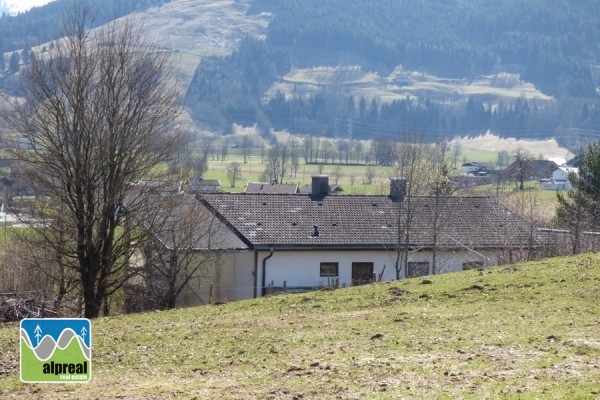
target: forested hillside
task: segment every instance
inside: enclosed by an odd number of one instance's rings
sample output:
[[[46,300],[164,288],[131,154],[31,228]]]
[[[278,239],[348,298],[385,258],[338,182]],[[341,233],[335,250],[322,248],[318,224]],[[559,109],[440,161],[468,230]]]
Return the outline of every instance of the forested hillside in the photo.
[[[595,88],[591,78],[590,63],[598,63],[600,33],[598,1],[589,0],[509,0],[505,1],[459,0],[380,0],[376,2],[366,2],[359,0],[259,0],[265,8],[274,10],[276,16],[269,28],[269,43],[290,47],[306,47],[355,53],[383,67],[392,68],[399,64],[412,68],[454,77],[493,72],[494,68],[500,68],[506,72],[521,73],[524,79],[532,82],[544,92],[552,95],[567,94],[578,96],[594,96]]]
[[[98,26],[112,20],[126,15],[132,12],[163,4],[172,0],[103,0],[101,8],[97,6],[97,0],[63,0],[49,3],[41,7],[35,7],[28,12],[12,16],[4,14],[0,17],[0,53],[9,52],[17,50],[29,49],[34,46],[54,40],[61,27],[60,22],[68,10],[72,9],[74,4],[80,7],[87,7],[94,12],[93,24]]]
[[[71,3],[91,5],[95,12],[94,25],[154,6],[166,5],[151,14],[139,13],[140,20],[154,17],[153,24],[185,20],[175,18],[163,20],[160,14],[166,11],[204,24],[189,29],[189,39],[177,29],[178,45],[168,39],[177,27],[159,29],[165,48],[170,48],[178,62],[186,55],[186,81],[201,58],[186,95],[189,113],[198,126],[219,134],[232,132],[234,124],[255,125],[268,137],[273,129],[303,134],[359,138],[396,137],[403,131],[420,132],[431,140],[466,135],[479,135],[489,130],[503,137],[534,138],[556,137],[562,145],[577,150],[581,141],[598,139],[600,132],[600,11],[596,0],[377,0],[254,0],[204,3],[187,0],[103,0],[100,8],[98,0],[60,0],[13,17],[0,16],[0,90],[19,95],[18,69],[26,67],[35,45],[40,53],[51,49],[61,17]],[[221,18],[235,8],[251,24],[258,18],[271,22],[267,30],[244,31],[236,18]],[[182,41],[191,43],[183,49]],[[245,32],[250,36],[240,41]]]
[[[236,56],[207,60],[199,66],[187,97],[197,107],[210,106],[212,111],[203,115],[200,107],[196,114],[200,122],[222,121],[217,128],[227,132],[231,122],[246,123],[253,121],[266,131],[271,127],[305,133],[370,137],[378,134],[393,135],[402,129],[418,129],[433,137],[491,129],[500,134],[535,137],[560,135],[565,127],[593,128],[600,119],[597,90],[599,78],[600,6],[593,0],[482,1],[478,0],[435,1],[425,0],[383,0],[372,2],[357,0],[254,0],[252,12],[274,12],[265,44],[256,52],[257,45],[247,40],[237,54],[246,54],[243,67],[236,69]],[[321,66],[341,67],[345,65],[358,65],[365,71],[375,71],[382,79],[395,80],[388,90],[413,84],[410,77],[391,74],[395,68],[448,78],[469,80],[482,75],[508,74],[531,84],[544,95],[552,98],[551,103],[518,96],[507,98],[454,92],[444,98],[430,92],[390,99],[375,95],[356,96],[329,82],[309,82],[319,88],[307,94],[301,90],[303,82],[295,82],[291,91],[271,92],[244,90],[232,98],[226,95],[234,81],[239,88],[249,88],[259,75],[260,87],[287,81],[286,73]],[[215,70],[236,71],[218,77],[211,75]]]

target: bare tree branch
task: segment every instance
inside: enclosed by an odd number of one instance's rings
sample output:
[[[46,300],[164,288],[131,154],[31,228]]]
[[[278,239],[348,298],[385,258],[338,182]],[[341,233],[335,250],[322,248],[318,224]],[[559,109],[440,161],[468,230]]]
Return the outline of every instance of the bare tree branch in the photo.
[[[35,222],[30,223],[41,246],[63,258],[79,275],[84,302],[84,315],[89,318],[97,317],[107,296],[121,286],[126,278],[125,272],[131,252],[131,230],[125,228],[126,215],[144,213],[147,209],[146,197],[148,178],[159,178],[160,168],[183,143],[184,135],[176,121],[181,111],[175,83],[171,80],[167,54],[154,50],[144,39],[140,31],[129,22],[112,23],[92,31],[88,30],[89,12],[86,8],[75,8],[63,24],[65,38],[57,41],[54,51],[48,56],[33,59],[30,68],[24,71],[25,89],[23,99],[9,99],[10,108],[1,112],[4,118],[18,135],[31,143],[32,149],[21,149],[16,139],[8,152],[23,167],[24,175],[43,196],[39,198],[38,207],[45,217],[43,223]]]

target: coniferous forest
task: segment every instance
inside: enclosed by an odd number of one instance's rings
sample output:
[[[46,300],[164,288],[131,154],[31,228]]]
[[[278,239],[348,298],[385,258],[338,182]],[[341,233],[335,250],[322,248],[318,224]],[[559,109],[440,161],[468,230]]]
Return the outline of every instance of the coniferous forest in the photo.
[[[188,101],[197,110],[196,119],[226,133],[233,122],[245,125],[255,123],[266,133],[271,127],[304,134],[346,135],[350,130],[354,138],[368,138],[378,135],[396,135],[403,129],[420,130],[432,139],[459,134],[479,134],[488,128],[501,135],[536,137],[560,136],[565,129],[574,127],[590,128],[600,123],[600,106],[597,89],[600,85],[599,49],[597,45],[600,41],[599,8],[594,0],[478,1],[385,0],[374,2],[355,0],[254,0],[251,12],[271,11],[274,15],[265,41],[245,40],[237,51],[229,57],[206,59],[199,65],[188,93]],[[364,69],[387,75],[397,66],[449,78],[465,78],[504,72],[518,76],[555,100],[552,104],[543,104],[523,98],[490,100],[484,96],[473,95],[461,102],[449,103],[426,97],[408,97],[384,102],[374,98],[348,96],[332,90],[325,83],[319,92],[304,96],[291,96],[278,91],[265,97],[265,90],[292,70],[320,65],[336,66],[357,63]],[[209,107],[212,112],[203,114],[199,107]]]
[[[354,138],[393,137],[406,130],[419,131],[432,140],[458,135],[477,135],[489,129],[502,136],[525,137],[555,137],[560,141],[575,132],[599,135],[600,111],[600,8],[595,0],[381,0],[369,2],[361,0],[250,0],[249,14],[268,12],[273,16],[264,39],[246,37],[232,53],[224,57],[203,57],[188,88],[186,100],[190,113],[199,126],[224,134],[232,132],[233,124],[256,125],[267,137],[274,128],[295,133]],[[511,75],[530,85],[552,101],[539,101],[526,96],[498,97],[478,93],[443,96],[429,92],[384,99],[377,95],[347,93],[326,81],[315,83],[316,89],[307,93],[296,87],[287,92],[278,88],[293,71],[315,68],[334,68],[354,66],[389,80],[396,68],[447,79],[473,80],[481,76]],[[13,75],[30,56],[29,49],[41,43],[52,44],[66,3],[95,4],[93,0],[61,0],[16,16],[0,16],[0,51],[6,55],[1,60],[0,89],[17,94],[20,86]],[[106,0],[95,16],[95,25],[141,10],[176,0]]]

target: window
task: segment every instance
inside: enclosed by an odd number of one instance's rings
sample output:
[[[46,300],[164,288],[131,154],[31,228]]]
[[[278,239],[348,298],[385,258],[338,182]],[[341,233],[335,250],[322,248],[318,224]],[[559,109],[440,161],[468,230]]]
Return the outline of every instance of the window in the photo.
[[[337,277],[338,275],[338,263],[336,262],[322,262],[320,265],[320,276],[325,277]]]
[[[429,262],[408,262],[407,267],[408,267],[407,276],[408,278],[412,277],[425,276],[429,274]]]
[[[484,263],[481,261],[465,261],[467,262],[463,262],[463,270],[469,270],[482,268],[484,267]]]
[[[373,279],[374,264],[371,262],[353,262],[352,265],[351,277],[353,286],[366,284],[373,282],[374,278]]]

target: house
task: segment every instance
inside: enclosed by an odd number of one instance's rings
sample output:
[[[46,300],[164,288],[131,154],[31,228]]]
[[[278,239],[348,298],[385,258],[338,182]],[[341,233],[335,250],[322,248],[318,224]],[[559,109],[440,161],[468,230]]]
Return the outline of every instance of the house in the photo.
[[[274,182],[270,183],[260,182],[247,182],[245,189],[245,193],[249,193],[256,194],[260,193],[269,194],[294,194],[298,192],[298,184],[281,184]]]
[[[466,175],[471,175],[480,177],[483,176],[487,176],[494,168],[493,164],[478,162],[468,162],[463,164],[462,163],[463,170]]]
[[[581,166],[583,158],[583,154],[580,154],[567,161],[565,165],[568,167],[574,168],[578,168]]]
[[[166,197],[159,193],[150,192],[149,196],[157,196],[151,202],[153,211],[139,221],[141,227],[145,227],[150,234],[147,240],[137,242],[131,265],[133,274],[124,285],[125,309],[129,312],[134,312],[165,307],[171,300],[171,294],[176,293],[175,306],[210,303],[212,299],[228,298],[229,292],[223,295],[220,290],[229,290],[229,286],[220,283],[233,281],[237,279],[231,268],[236,269],[234,254],[240,254],[249,251],[247,245],[222,221],[212,213],[194,196],[182,192]],[[252,287],[252,280],[242,283]],[[155,234],[159,230],[161,235]]]
[[[197,201],[226,227],[231,235],[229,240],[238,244],[224,248],[216,266],[218,273],[212,273],[212,281],[205,279],[191,285],[178,305],[204,304],[208,299],[199,294],[206,293],[209,286],[219,293],[212,300],[230,301],[259,297],[271,290],[303,291],[333,284],[347,286],[373,281],[387,281],[415,276],[485,267],[515,260],[537,246],[537,239],[527,223],[489,197],[406,197],[406,180],[390,180],[390,195],[328,195],[328,177],[316,175],[313,179],[313,193],[304,195],[296,194],[208,193],[197,196]],[[403,227],[410,221],[408,245],[404,241]]]
[[[521,177],[525,180],[530,180],[551,179],[553,171],[554,171],[560,167],[553,161],[549,160],[516,160],[505,168],[504,175],[507,179],[519,180]]]
[[[205,179],[201,177],[197,176],[184,182],[183,186],[183,190],[187,193],[191,194],[206,193],[213,193],[217,192],[219,187],[222,185],[219,179]]]
[[[559,167],[552,172],[551,178],[547,179],[540,179],[540,188],[543,190],[550,190],[561,191],[570,190],[572,187],[568,177],[570,172],[578,172],[577,168],[563,166]]]

